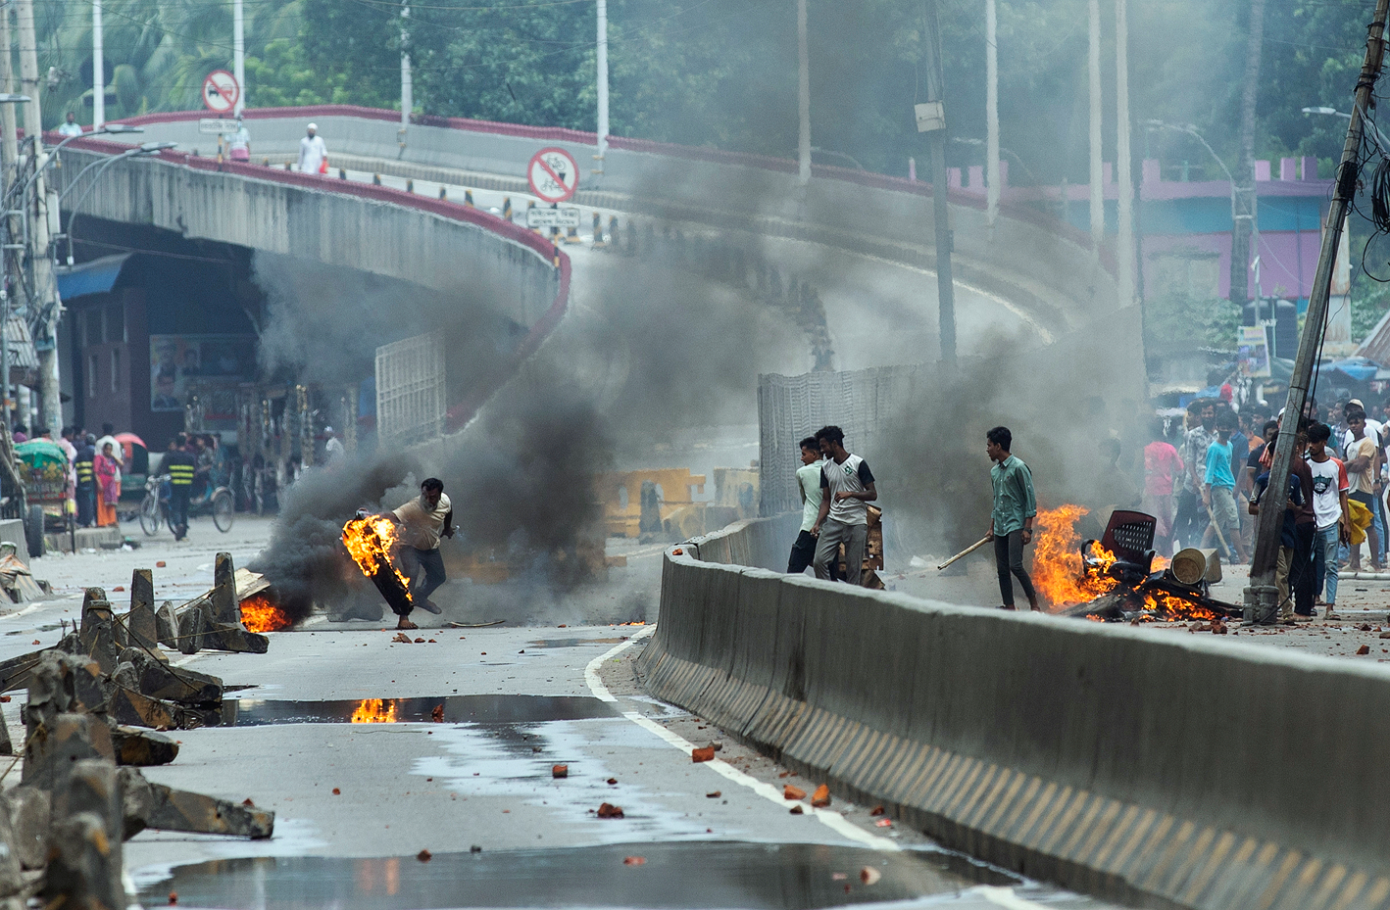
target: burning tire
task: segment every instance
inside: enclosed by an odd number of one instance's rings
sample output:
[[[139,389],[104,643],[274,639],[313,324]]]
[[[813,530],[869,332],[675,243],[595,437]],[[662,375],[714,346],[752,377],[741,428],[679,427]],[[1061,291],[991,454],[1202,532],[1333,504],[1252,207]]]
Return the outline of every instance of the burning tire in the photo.
[[[347,521],[343,529],[344,545],[363,574],[370,578],[394,612],[403,615],[409,613],[412,605],[409,589],[409,581],[392,560],[398,545],[395,524],[384,516],[364,516]]]

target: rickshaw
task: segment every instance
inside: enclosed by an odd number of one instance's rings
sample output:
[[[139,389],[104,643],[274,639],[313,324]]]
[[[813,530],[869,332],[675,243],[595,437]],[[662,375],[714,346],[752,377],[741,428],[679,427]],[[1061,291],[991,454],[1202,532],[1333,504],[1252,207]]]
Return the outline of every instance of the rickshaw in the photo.
[[[55,443],[41,438],[18,444],[15,450],[25,476],[28,511],[24,524],[27,546],[31,558],[42,556],[44,551],[44,535],[47,530],[71,533],[75,528],[76,504],[69,492],[68,479],[68,462],[65,452]]]

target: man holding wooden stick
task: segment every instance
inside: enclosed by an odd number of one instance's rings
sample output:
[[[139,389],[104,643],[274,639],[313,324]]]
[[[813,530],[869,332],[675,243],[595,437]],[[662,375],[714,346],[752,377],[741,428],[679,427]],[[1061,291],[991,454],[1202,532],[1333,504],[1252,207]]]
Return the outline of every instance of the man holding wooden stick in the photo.
[[[1023,563],[1023,547],[1032,540],[1032,527],[1036,514],[1036,499],[1030,470],[1021,460],[1011,454],[1012,433],[1008,428],[1001,426],[988,430],[986,452],[994,463],[991,469],[993,505],[989,538],[994,541],[996,562],[1003,603],[1002,609],[1015,610],[1011,573],[1018,579],[1033,611],[1040,610],[1036,592]]]

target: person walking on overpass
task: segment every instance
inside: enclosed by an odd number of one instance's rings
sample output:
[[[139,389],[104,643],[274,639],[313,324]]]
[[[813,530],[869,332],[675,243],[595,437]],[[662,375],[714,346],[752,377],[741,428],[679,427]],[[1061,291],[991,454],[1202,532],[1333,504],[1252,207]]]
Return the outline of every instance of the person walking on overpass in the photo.
[[[316,124],[310,123],[307,127],[307,135],[301,139],[298,162],[298,171],[303,174],[319,174],[325,171],[327,160],[326,146],[322,138],[318,136]]]
[[[81,136],[83,132],[82,126],[76,122],[75,115],[71,110],[66,113],[65,123],[61,124],[58,130],[59,135],[66,137]]]
[[[196,456],[187,449],[187,440],[183,433],[171,440],[163,462],[163,471],[169,475],[170,491],[169,524],[176,540],[182,540],[187,535],[189,518],[188,512],[197,465]]]
[[[843,446],[844,435],[839,426],[822,427],[816,434],[822,453],[829,458],[822,465],[820,480],[822,498],[815,523],[809,532],[818,539],[813,564],[816,577],[823,580],[832,580],[831,565],[838,557],[840,543],[845,545],[845,581],[856,586],[860,585],[863,559],[868,533],[868,503],[877,499],[874,475],[862,457],[849,453]]]
[[[1018,579],[1032,610],[1038,611],[1040,607],[1034,587],[1023,563],[1023,547],[1031,541],[1036,510],[1036,501],[1031,472],[1025,463],[1011,454],[1012,435],[1008,427],[998,426],[987,431],[986,451],[993,464],[991,471],[993,506],[989,536],[994,543],[997,570],[1003,603],[1002,609],[1015,610],[1011,573]]]
[[[410,593],[411,603],[437,615],[442,610],[429,599],[429,595],[448,580],[439,547],[442,536],[452,538],[454,534],[451,501],[443,494],[443,482],[436,478],[428,478],[422,482],[420,495],[385,515],[402,529],[401,544],[399,550],[404,574],[412,580]],[[399,614],[398,629],[419,628],[408,617],[410,605],[406,606],[407,613]],[[417,577],[423,568],[423,577]]]

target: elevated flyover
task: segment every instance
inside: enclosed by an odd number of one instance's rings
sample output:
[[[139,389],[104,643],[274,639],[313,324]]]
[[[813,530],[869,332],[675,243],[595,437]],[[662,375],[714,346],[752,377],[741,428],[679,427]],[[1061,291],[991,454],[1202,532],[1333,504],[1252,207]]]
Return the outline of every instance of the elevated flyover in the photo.
[[[569,150],[584,173],[575,204],[773,237],[815,242],[873,259],[934,270],[936,261],[930,185],[851,169],[815,166],[809,186],[798,185],[795,161],[612,137],[601,177],[592,175],[597,142],[593,133],[448,118],[420,117],[410,127],[403,147],[398,140],[398,112],[336,105],[246,111],[254,165],[237,167],[235,174],[251,177],[257,169],[279,169],[295,156],[307,122],[315,122],[329,149],[330,175],[305,175],[303,186],[331,190],[339,168],[520,194],[528,192],[524,170],[533,152],[550,145]],[[959,283],[1000,297],[1023,310],[1050,333],[1059,334],[1114,315],[1117,288],[1108,251],[1094,251],[1090,237],[1043,211],[1025,205],[1005,206],[991,229],[980,199],[962,192],[951,192],[953,266]],[[203,111],[145,115],[122,122],[143,126],[148,139],[174,141],[206,158],[216,155],[216,138],[197,131]]]

